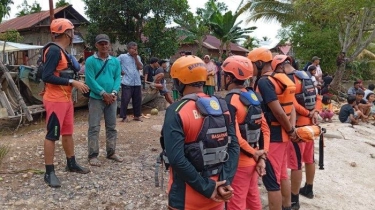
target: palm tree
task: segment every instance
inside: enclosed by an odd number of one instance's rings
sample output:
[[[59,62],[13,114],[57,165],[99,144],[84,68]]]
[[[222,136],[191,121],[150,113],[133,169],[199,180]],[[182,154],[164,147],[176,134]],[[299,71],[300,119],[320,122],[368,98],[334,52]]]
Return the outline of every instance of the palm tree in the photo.
[[[294,1],[292,0],[279,1],[275,0],[247,0],[247,2],[243,5],[239,11],[240,13],[249,12],[250,16],[246,20],[247,22],[256,21],[261,19],[265,21],[273,21],[275,20],[281,23],[281,24],[293,22],[296,18],[296,11],[293,6]]]

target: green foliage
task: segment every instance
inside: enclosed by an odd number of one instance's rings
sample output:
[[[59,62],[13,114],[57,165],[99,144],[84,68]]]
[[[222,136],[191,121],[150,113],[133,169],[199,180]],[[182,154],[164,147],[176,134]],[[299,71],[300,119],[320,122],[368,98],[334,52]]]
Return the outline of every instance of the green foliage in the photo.
[[[257,38],[249,36],[242,45],[244,47],[249,50],[251,50],[255,48],[259,47],[259,40]]]
[[[373,80],[375,77],[375,73],[373,70],[372,62],[366,59],[358,61],[354,61],[348,64],[347,68],[347,72],[348,72],[344,77],[345,79],[354,80],[360,79],[363,80]],[[345,77],[346,75],[346,79]]]
[[[236,42],[240,39],[247,38],[249,33],[253,32],[257,28],[255,27],[241,28],[239,25],[243,22],[242,20],[237,22],[238,17],[240,14],[238,11],[233,14],[232,11],[229,11],[224,14],[217,10],[211,15],[210,21],[210,26],[212,34],[221,41],[219,52],[220,56],[222,55],[224,44],[226,47],[226,52],[227,56],[230,52],[229,44],[232,42]]]
[[[83,0],[86,4],[85,12],[92,22],[88,27],[88,34],[86,38],[91,46],[94,46],[94,39],[97,34],[102,33],[108,34],[113,42],[118,41],[123,44],[134,41],[140,44],[139,48],[145,49],[145,53],[151,52],[152,55],[171,55],[175,53],[174,43],[178,38],[172,36],[176,35],[174,29],[165,30],[164,27],[173,19],[187,13],[188,5],[186,0],[145,0],[141,1],[137,0]],[[142,37],[145,36],[147,40],[143,45]],[[167,42],[171,45],[164,49],[162,48],[168,45]],[[161,33],[166,33],[165,37]]]
[[[3,17],[6,17],[4,16],[11,14],[9,13],[11,9],[10,5],[14,4],[13,3],[13,0],[0,0],[0,22],[1,22]]]
[[[250,14],[246,20],[248,22],[260,20],[263,20],[267,22],[275,21],[275,20],[283,24],[288,24],[297,20],[298,20],[298,16],[297,11],[299,10],[295,10],[292,3],[294,1],[290,0],[279,1],[277,0],[247,0],[247,2],[243,5],[239,11],[241,13],[247,12]]]
[[[8,30],[0,34],[0,40],[4,41],[15,42],[20,42],[24,39],[23,38],[17,30],[13,29],[9,30]]]
[[[66,0],[60,0],[55,3],[55,8],[57,8],[67,6],[69,5],[69,2],[66,2]]]
[[[321,66],[323,71],[326,72],[333,73],[337,69],[336,64],[336,60],[338,53],[340,50],[340,44],[338,40],[337,32],[335,29],[335,25],[329,25],[321,26],[312,24],[304,23],[300,23],[298,24],[293,24],[288,28],[283,28],[285,29],[278,34],[282,36],[282,40],[290,40],[295,54],[296,59],[302,60],[301,64],[306,64],[307,62],[311,61],[312,56],[316,56],[321,57]],[[305,65],[300,65],[301,69]]]
[[[15,15],[18,17],[19,17],[31,14],[40,12],[42,8],[41,8],[40,4],[35,1],[34,2],[32,5],[29,5],[27,1],[28,0],[24,0],[22,4],[17,6],[17,9],[22,9]]]
[[[152,51],[148,53],[152,57],[164,58],[168,58],[178,50],[178,42],[176,42],[177,33],[175,28],[166,28],[164,23],[157,16],[147,22],[144,28],[144,35],[149,38],[144,43],[144,47]]]

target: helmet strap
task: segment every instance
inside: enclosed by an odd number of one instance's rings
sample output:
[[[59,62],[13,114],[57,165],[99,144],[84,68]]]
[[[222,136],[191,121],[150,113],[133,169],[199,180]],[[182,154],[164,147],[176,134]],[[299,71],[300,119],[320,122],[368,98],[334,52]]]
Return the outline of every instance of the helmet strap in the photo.
[[[174,80],[173,78],[174,86],[180,94],[181,95],[182,95],[186,85],[182,83],[177,79],[175,78]]]
[[[68,45],[72,46],[73,42],[73,37],[65,31],[64,33],[70,40],[70,44]]]
[[[255,64],[257,68],[258,72],[257,73],[256,79],[254,83],[254,90],[256,90],[258,83],[258,82],[261,77],[263,68],[264,68],[265,64],[264,62],[260,61],[256,61]]]

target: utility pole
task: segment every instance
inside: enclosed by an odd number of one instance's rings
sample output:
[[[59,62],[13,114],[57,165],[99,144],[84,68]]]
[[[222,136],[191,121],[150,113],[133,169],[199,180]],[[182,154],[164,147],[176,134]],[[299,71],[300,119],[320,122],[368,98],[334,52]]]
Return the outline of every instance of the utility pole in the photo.
[[[49,0],[49,4],[50,16],[50,25],[54,19],[54,11],[53,4],[53,0]],[[51,37],[52,41],[54,41],[54,37],[51,33]]]

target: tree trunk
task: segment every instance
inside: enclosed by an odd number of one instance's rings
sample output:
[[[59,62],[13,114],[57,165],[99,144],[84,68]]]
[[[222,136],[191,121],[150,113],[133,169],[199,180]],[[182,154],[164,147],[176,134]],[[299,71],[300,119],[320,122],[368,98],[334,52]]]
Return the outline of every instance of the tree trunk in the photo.
[[[345,75],[346,67],[345,69],[346,63],[344,63],[339,66],[334,75],[334,77],[330,85],[331,86],[331,90],[336,94],[337,94],[339,90],[340,92],[342,88],[341,83],[344,73]]]
[[[222,41],[219,47],[219,57],[222,58],[223,52],[224,43]]]

